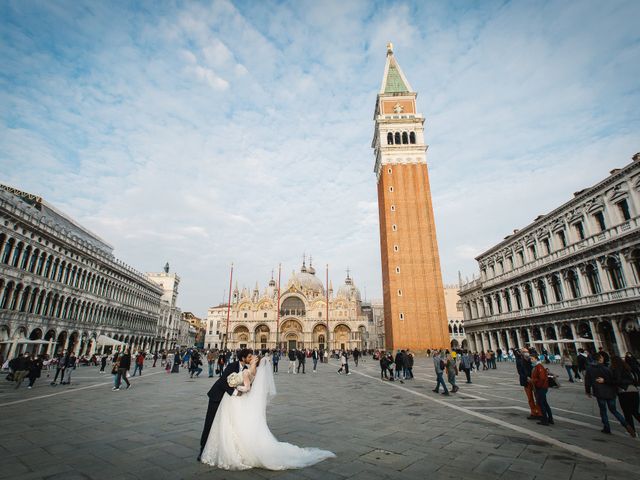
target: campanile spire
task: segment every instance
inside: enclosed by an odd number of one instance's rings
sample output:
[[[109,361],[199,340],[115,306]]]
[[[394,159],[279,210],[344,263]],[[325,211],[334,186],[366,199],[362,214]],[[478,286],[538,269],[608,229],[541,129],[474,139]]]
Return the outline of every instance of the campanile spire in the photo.
[[[416,93],[410,85],[394,55],[393,45],[389,42],[381,87],[377,97],[374,116],[375,128],[372,145],[375,157],[375,167],[378,190],[386,343],[388,348],[432,349],[450,347],[444,299],[444,293],[426,158],[427,146],[424,139],[424,118],[416,109]]]

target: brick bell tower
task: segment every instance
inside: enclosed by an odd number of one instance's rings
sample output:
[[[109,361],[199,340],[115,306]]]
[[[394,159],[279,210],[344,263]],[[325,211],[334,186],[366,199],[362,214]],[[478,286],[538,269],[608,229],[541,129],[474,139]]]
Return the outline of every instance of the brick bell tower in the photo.
[[[391,42],[387,47],[387,56],[381,88],[377,98],[374,117],[375,129],[372,145],[375,156],[375,172],[377,178],[382,265],[386,345],[388,349],[405,349],[420,350],[450,347],[441,271],[426,157],[427,146],[424,140],[424,117],[416,111],[416,93],[412,89],[396,60]]]

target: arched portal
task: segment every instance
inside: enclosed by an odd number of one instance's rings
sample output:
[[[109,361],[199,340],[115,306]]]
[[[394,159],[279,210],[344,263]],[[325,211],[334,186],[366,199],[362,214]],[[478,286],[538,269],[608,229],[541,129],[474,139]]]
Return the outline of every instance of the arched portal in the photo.
[[[349,349],[350,345],[351,329],[347,325],[342,324],[335,326],[334,333],[334,348],[341,349]]]

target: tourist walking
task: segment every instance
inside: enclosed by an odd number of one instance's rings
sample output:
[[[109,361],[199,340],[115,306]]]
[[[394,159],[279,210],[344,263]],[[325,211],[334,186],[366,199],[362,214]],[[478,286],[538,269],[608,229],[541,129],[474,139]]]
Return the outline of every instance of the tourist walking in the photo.
[[[127,385],[127,390],[131,385],[127,377],[128,372],[131,366],[131,356],[130,351],[131,350],[127,349],[124,354],[120,355],[118,359],[118,366],[117,373],[116,384],[113,389],[115,391],[119,391],[121,383],[123,379]],[[175,360],[177,364],[180,361],[179,356]]]
[[[640,364],[636,358],[630,352],[626,352],[625,359],[624,358],[625,363],[629,366],[631,373],[634,379],[634,382],[636,386],[640,385]]]
[[[358,348],[356,347],[353,351],[353,358],[355,366],[358,367],[359,359],[361,355],[361,354]]]
[[[272,356],[273,373],[276,374],[278,373],[278,366],[280,359],[280,354],[278,350],[274,350]]]
[[[516,360],[516,366],[519,377],[519,383],[524,389],[530,409],[530,414],[527,418],[531,420],[539,420],[543,418],[543,415],[540,407],[536,400],[535,393],[535,388],[532,381],[532,373],[533,367],[529,351],[524,347],[521,351],[516,350],[514,353]]]
[[[315,347],[312,353],[313,371],[313,373],[316,373],[317,369],[317,364],[320,358],[320,354],[316,348]]]
[[[537,356],[531,355],[531,363],[533,367],[531,375],[531,380],[535,389],[536,400],[542,414],[542,417],[538,424],[547,426],[554,424],[552,412],[547,399],[547,394],[549,386],[547,369],[542,365]]]
[[[136,372],[137,373],[141,376],[144,365],[144,353],[140,352],[135,356],[135,362],[134,371],[131,377],[136,376]]]
[[[64,371],[64,381],[61,382],[62,385],[69,385],[71,382],[71,374],[76,368],[77,362],[77,358],[73,352],[66,358],[66,365]]]
[[[601,351],[596,355],[597,363],[588,365],[584,383],[586,395],[590,398],[595,395],[597,401],[603,426],[602,432],[606,434],[611,434],[611,430],[607,412],[607,408],[611,413],[628,432],[631,436],[635,436],[635,430],[627,423],[625,419],[616,409],[617,387],[616,380],[610,368],[604,363],[608,359],[608,355]]]
[[[158,355],[157,350],[153,355],[153,363],[152,368],[155,368],[158,359]]]
[[[194,350],[191,355],[189,369],[191,379],[195,375],[197,378],[203,372],[201,367],[202,363],[199,352]]]
[[[173,356],[172,366],[171,373],[180,373],[180,365],[181,367],[182,359],[179,350],[176,349],[176,350]]]
[[[50,385],[56,385],[58,379],[58,375],[60,375],[60,380],[62,383],[64,376],[64,371],[67,357],[61,353],[57,355],[55,365],[56,363],[56,372],[53,380]]]
[[[341,366],[339,370],[336,372],[341,375],[343,371],[347,374],[345,375],[352,375],[349,371],[348,359],[348,355],[346,351],[342,349],[341,355],[340,353]]]
[[[406,356],[405,360],[407,373],[407,379],[414,379],[413,371],[414,361],[414,357],[413,353],[409,350],[407,348],[406,352]]]
[[[435,393],[439,393],[439,388],[441,384],[443,388],[443,395],[449,396],[449,392],[443,378],[444,371],[446,367],[446,364],[439,351],[434,351],[433,355],[433,359],[434,369],[437,377],[437,381],[436,386],[433,390]]]
[[[465,373],[466,379],[466,383],[471,385],[471,378],[470,373],[472,368],[473,362],[469,352],[465,350],[460,357],[460,364],[459,368]]]
[[[106,354],[102,354],[101,359],[101,364],[100,373],[104,373],[107,363],[108,355]]]
[[[446,371],[448,380],[451,386],[452,393],[456,393],[459,389],[456,383],[456,377],[458,373],[458,370],[455,359],[453,358],[451,354],[447,354],[445,366]]]
[[[297,350],[296,355],[298,363],[297,369],[297,373],[300,373],[300,368],[302,368],[302,373],[305,374],[306,354],[305,350]]]
[[[296,358],[297,358],[295,349],[290,349],[288,353],[289,364],[288,367],[288,372],[289,374],[293,373],[294,375],[297,374],[296,367]]]
[[[206,357],[207,361],[208,369],[208,377],[211,378],[214,376],[214,372],[215,368],[214,367],[216,364],[216,359],[213,350],[209,350]]]
[[[637,385],[632,374],[630,366],[618,356],[613,356],[611,360],[611,369],[618,389],[617,394],[623,415],[627,423],[633,431],[632,436],[636,436],[634,417],[636,421],[640,422],[640,396]]]
[[[568,375],[570,383],[574,383],[574,379],[572,374],[573,372],[573,363],[569,354],[566,350],[562,354],[560,362],[561,366],[565,369]]]
[[[27,376],[29,372],[31,361],[29,352],[18,356],[12,363],[12,367],[14,370],[13,374],[13,378],[16,384],[14,389],[18,389],[21,385],[23,381]]]
[[[40,356],[36,356],[30,361],[29,368],[27,378],[29,379],[29,383],[28,388],[31,389],[34,385],[37,379],[41,377],[41,373],[43,366],[43,361]]]
[[[396,372],[395,373],[397,379],[404,378],[403,374],[405,366],[404,365],[404,356],[401,350],[398,349],[395,356],[395,362],[394,360]]]

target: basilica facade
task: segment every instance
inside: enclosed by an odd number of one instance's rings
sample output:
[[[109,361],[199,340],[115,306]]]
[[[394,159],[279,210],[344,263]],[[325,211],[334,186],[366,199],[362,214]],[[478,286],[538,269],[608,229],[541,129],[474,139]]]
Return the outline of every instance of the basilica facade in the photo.
[[[335,293],[330,282],[327,291],[324,284],[317,276],[314,267],[303,262],[299,272],[292,272],[288,282],[279,289],[273,278],[262,291],[257,284],[253,290],[234,288],[231,305],[222,305],[209,309],[209,316],[217,319],[220,345],[230,349],[243,348],[265,349],[282,348],[354,349],[377,348],[379,342],[375,325],[363,311],[361,295],[349,273]]]

